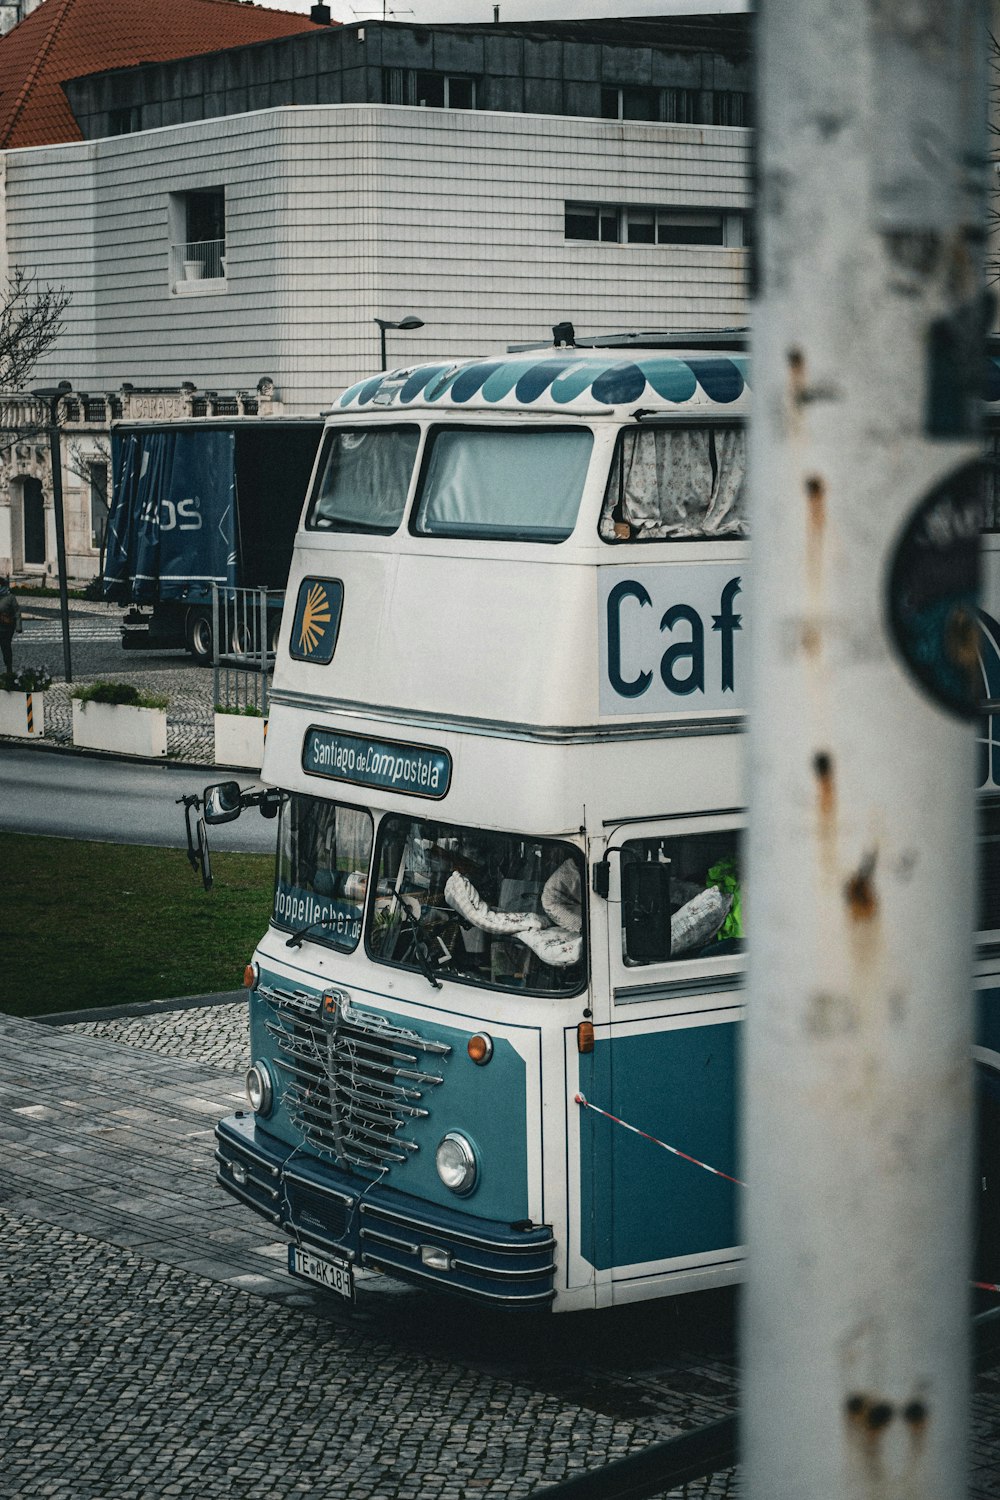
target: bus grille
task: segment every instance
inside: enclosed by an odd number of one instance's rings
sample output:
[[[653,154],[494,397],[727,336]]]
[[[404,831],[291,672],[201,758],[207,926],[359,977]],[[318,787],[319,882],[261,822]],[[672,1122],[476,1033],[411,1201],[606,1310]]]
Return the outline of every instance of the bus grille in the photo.
[[[281,1101],[310,1147],[342,1163],[380,1172],[406,1161],[419,1147],[404,1129],[428,1114],[426,1095],[444,1081],[440,1073],[426,1070],[424,1055],[447,1056],[452,1049],[445,1044],[426,1040],[413,1031],[392,1025],[379,1015],[355,1009],[344,991],[329,991],[318,996],[261,985],[258,992],[269,1002],[272,1013],[265,1026],[276,1045],[275,1063],[282,1075]]]

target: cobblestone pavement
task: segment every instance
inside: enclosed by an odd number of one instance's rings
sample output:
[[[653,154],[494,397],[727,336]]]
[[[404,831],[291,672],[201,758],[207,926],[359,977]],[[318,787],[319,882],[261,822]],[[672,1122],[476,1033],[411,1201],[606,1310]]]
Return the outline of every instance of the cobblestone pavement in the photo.
[[[367,1273],[353,1311],[284,1274],[285,1241],[270,1241],[267,1225],[214,1187],[211,1130],[216,1117],[243,1103],[239,1078],[246,1056],[245,1009],[242,1003],[94,1020],[56,1028],[0,1015],[0,1325],[8,1352],[0,1367],[0,1498],[70,1500],[324,1496],[324,1500],[449,1500],[481,1494],[517,1497],[731,1412],[736,1400],[732,1297],[722,1294],[553,1320],[482,1313]],[[1000,1371],[979,1378],[973,1405],[973,1500],[1000,1498]],[[733,1471],[671,1493],[671,1500],[737,1500],[739,1479]]]
[[[211,765],[214,759],[213,672],[194,668],[183,653],[123,653],[119,645],[122,611],[114,605],[73,599],[70,625],[74,686],[107,678],[133,685],[145,692],[167,698],[167,758]],[[25,622],[24,633],[15,638],[15,667],[47,665],[55,680],[45,696],[45,743],[72,745],[72,716],[70,687],[59,679],[62,674],[62,635],[57,600],[21,596]]]
[[[271,1241],[267,1225],[215,1188],[211,1132],[215,1119],[243,1101],[239,1079],[202,1059],[242,1066],[245,1033],[235,1005],[55,1028],[0,1015],[0,1325],[8,1354],[0,1364],[0,1497],[106,1500],[119,1496],[316,1496],[384,1500],[488,1494],[524,1496],[579,1469],[600,1465],[731,1410],[734,1398],[731,1297],[684,1299],[684,1305],[559,1320],[482,1313],[367,1272],[354,1311],[284,1274],[285,1241]],[[688,1487],[691,1498],[736,1493],[719,1480],[713,1489]]]

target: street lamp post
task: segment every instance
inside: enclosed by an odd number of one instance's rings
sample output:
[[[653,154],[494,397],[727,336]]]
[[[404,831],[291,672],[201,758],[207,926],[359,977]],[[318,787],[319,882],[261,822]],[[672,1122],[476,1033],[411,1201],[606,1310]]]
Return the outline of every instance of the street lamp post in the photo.
[[[58,422],[58,410],[60,402],[72,389],[71,382],[63,381],[56,386],[36,389],[31,393],[35,398],[47,403],[49,411],[48,429],[52,475],[53,501],[55,525],[65,680],[69,684],[72,680],[64,517],[61,470],[61,449]]]
[[[386,330],[410,331],[424,327],[424,322],[411,314],[398,321],[392,321],[375,317],[374,320],[380,329],[380,346],[381,370],[385,371],[387,367],[386,352]]]

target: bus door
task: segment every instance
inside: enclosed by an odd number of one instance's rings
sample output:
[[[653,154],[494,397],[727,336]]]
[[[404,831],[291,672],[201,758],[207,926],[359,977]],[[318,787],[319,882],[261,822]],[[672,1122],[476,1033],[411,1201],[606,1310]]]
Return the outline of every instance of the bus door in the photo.
[[[608,837],[606,859],[609,1001],[607,1022],[597,1028],[593,1093],[586,1110],[606,1155],[594,1214],[609,1227],[601,1239],[598,1269],[611,1273],[615,1302],[649,1294],[654,1279],[659,1291],[690,1289],[733,1277],[738,1259],[740,1174],[736,1148],[738,1045],[744,946],[739,851],[742,818],[734,814],[714,814],[621,824]]]
[[[610,1090],[608,1035],[610,1016],[608,961],[607,903],[590,893],[588,905],[589,985],[562,1025],[560,1070],[564,1096],[566,1144],[566,1188],[565,1239],[566,1283],[576,1306],[610,1304],[612,1294],[609,1250],[611,1226],[610,1199],[611,1153],[608,1135],[595,1115],[579,1104],[580,1097],[603,1096]],[[592,882],[595,868],[601,868],[607,840],[602,836],[588,840],[587,882]]]

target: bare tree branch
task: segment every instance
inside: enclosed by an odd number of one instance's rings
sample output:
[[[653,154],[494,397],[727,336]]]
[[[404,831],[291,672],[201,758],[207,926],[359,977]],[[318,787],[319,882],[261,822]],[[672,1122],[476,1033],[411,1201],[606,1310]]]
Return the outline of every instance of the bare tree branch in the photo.
[[[71,299],[65,288],[39,284],[33,275],[19,267],[14,269],[0,304],[0,391],[17,391],[23,387],[37,362],[59,336],[63,327],[63,315]]]

